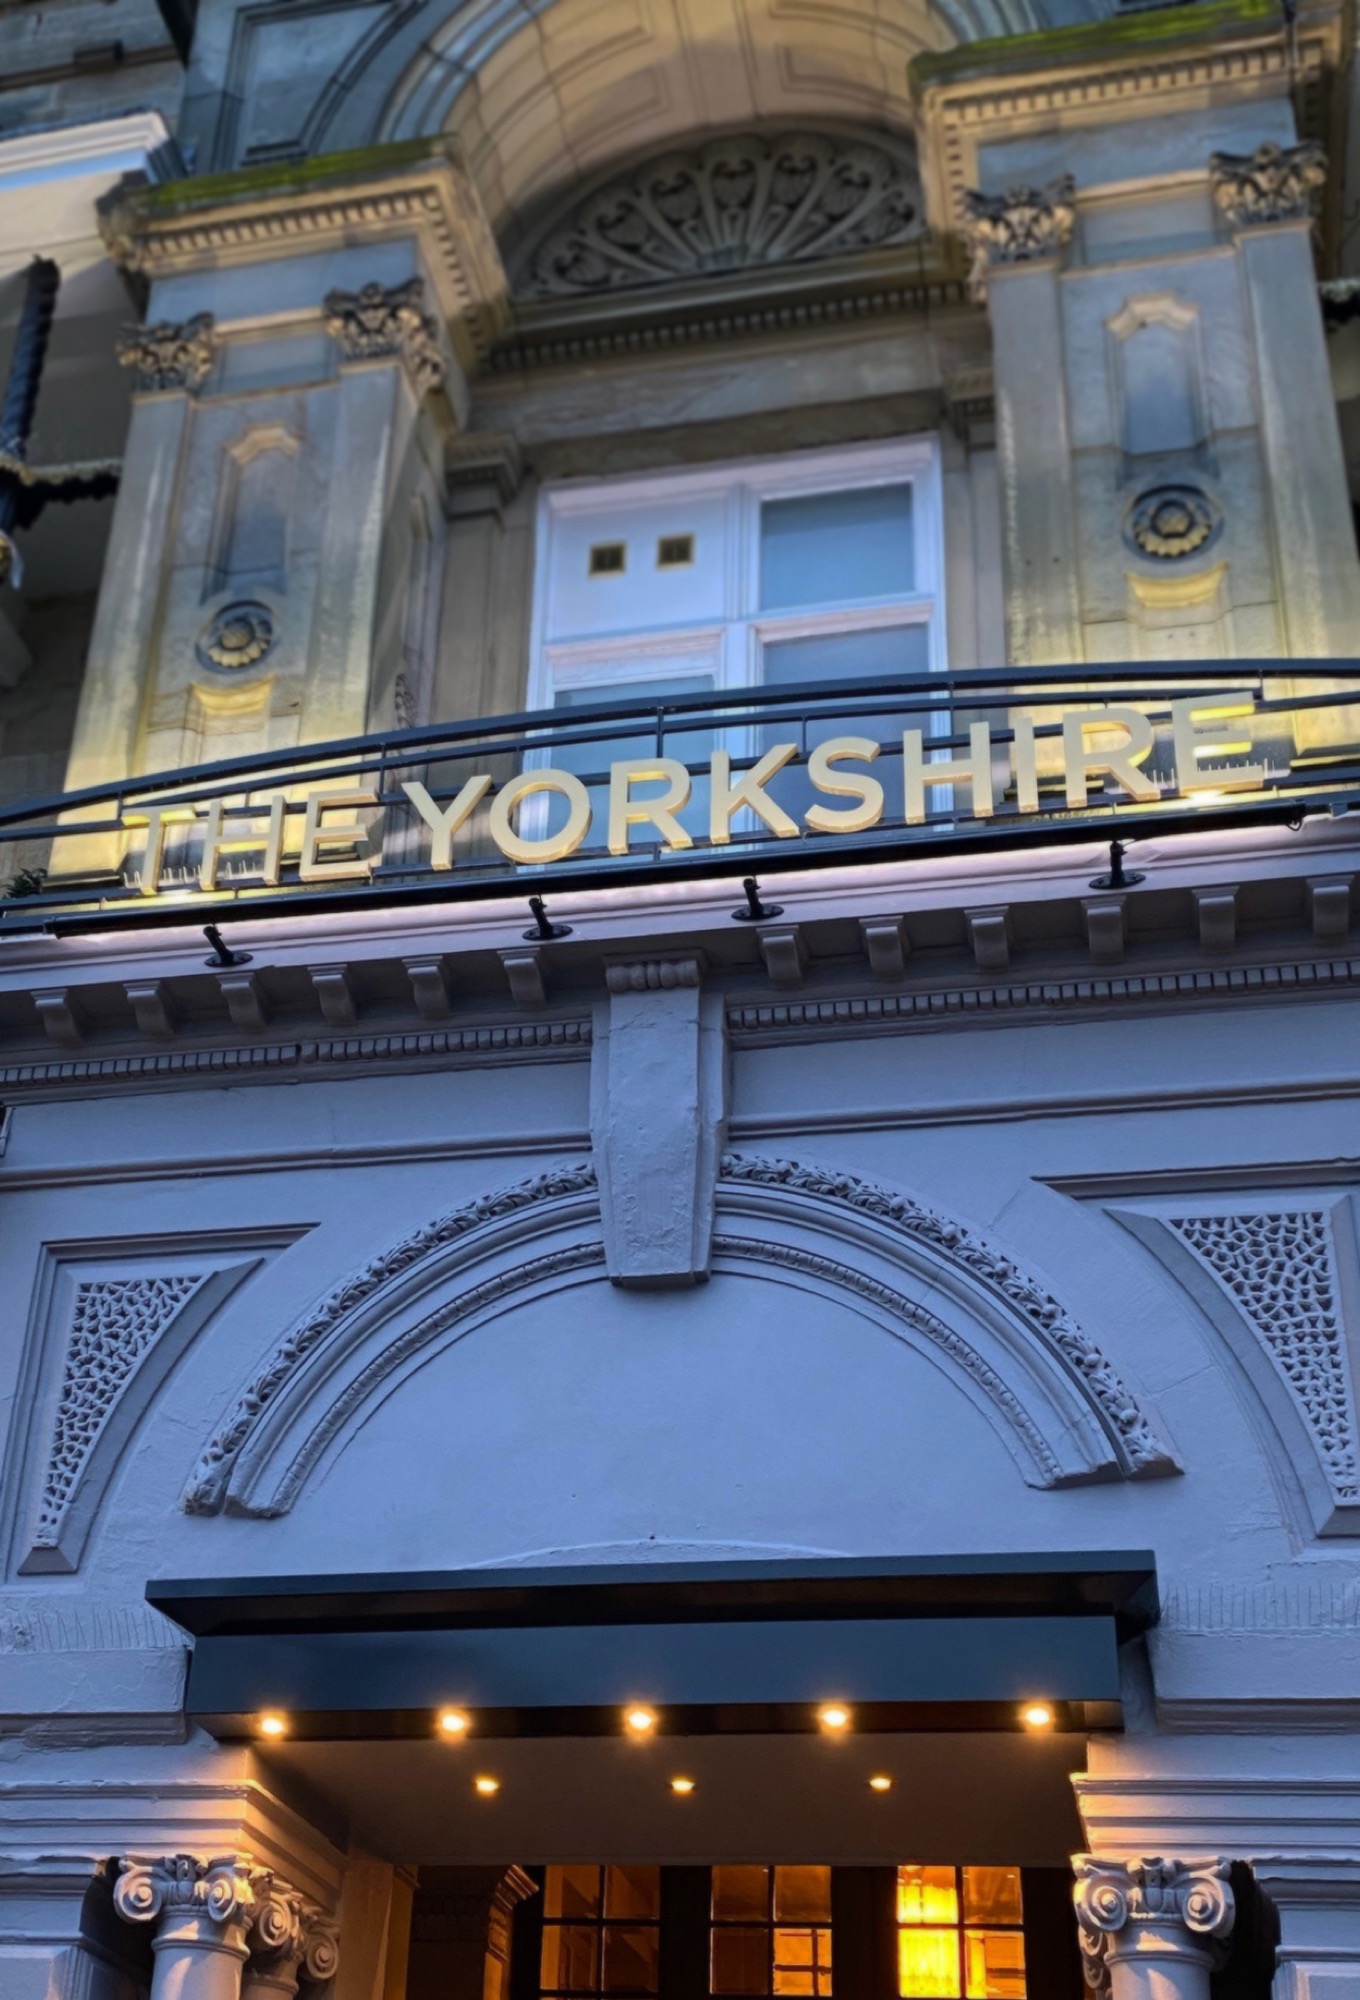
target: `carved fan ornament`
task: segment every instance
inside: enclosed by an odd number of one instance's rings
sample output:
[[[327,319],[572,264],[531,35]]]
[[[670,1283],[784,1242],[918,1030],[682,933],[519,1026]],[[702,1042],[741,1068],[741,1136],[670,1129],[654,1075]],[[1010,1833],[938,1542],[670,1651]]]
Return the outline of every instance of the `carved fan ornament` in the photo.
[[[748,133],[717,139],[693,151],[670,151],[606,183],[554,226],[532,255],[524,294],[542,297],[595,294],[829,256],[908,241],[920,233],[921,194],[914,155],[906,146],[820,134],[783,133],[765,136]]]

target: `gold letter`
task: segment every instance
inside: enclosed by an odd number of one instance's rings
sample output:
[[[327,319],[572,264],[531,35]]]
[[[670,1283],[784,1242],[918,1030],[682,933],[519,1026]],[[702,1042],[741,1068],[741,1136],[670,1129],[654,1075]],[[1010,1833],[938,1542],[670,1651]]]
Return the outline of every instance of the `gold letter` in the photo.
[[[798,755],[796,743],[774,745],[762,755],[757,763],[732,782],[730,754],[724,749],[714,749],[711,760],[710,839],[713,844],[727,844],[731,838],[731,819],[735,811],[744,806],[754,811],[776,835],[782,838],[800,837],[800,830],[796,823],[763,789],[766,783]]]
[[[209,803],[200,862],[199,887],[207,892],[216,888],[216,865],[219,854],[230,851],[252,851],[264,846],[262,881],[270,887],[279,883],[285,807],[284,797],[280,794],[272,798],[267,809],[269,823],[267,835],[262,840],[253,823],[260,813],[232,815],[238,819],[244,819],[247,830],[234,834],[223,834],[224,801],[218,798]]]
[[[1087,805],[1089,777],[1107,773],[1137,802],[1154,802],[1161,796],[1157,783],[1141,777],[1137,769],[1153,751],[1155,739],[1152,723],[1139,711],[1125,707],[1114,707],[1070,713],[1063,716],[1063,730],[1067,807],[1081,811]],[[1122,747],[1086,749],[1086,732],[1120,730],[1129,738]]]
[[[354,857],[322,858],[320,849],[335,842],[366,843],[366,829],[356,821],[347,821],[331,826],[322,825],[322,815],[333,810],[377,805],[376,794],[365,789],[345,792],[311,792],[306,795],[304,824],[299,861],[299,881],[367,879],[372,874],[373,860],[367,852]]]
[[[492,799],[488,821],[493,839],[507,858],[516,863],[548,862],[568,857],[582,844],[590,828],[591,802],[586,788],[579,778],[568,772],[550,768],[523,772],[506,783]],[[513,809],[522,799],[540,791],[557,792],[570,802],[566,824],[557,834],[535,839],[524,839],[512,828],[510,816]]]
[[[693,844],[691,835],[674,816],[689,803],[692,789],[691,774],[678,759],[658,756],[648,761],[611,763],[607,849],[614,856],[629,852],[629,826],[651,822],[670,848],[687,850]],[[667,790],[657,797],[633,801],[629,792],[633,782],[666,781]]]
[[[1216,697],[1193,697],[1175,700],[1171,704],[1174,749],[1178,791],[1183,794],[1196,791],[1257,789],[1263,782],[1264,770],[1256,764],[1227,769],[1200,771],[1197,760],[1203,756],[1245,755],[1253,749],[1251,737],[1244,731],[1240,737],[1220,726],[1198,727],[1199,718],[1239,718],[1254,715],[1253,698],[1243,695]]]
[[[165,804],[154,804],[122,816],[122,824],[129,828],[147,826],[147,836],[139,879],[140,894],[150,897],[158,894],[166,826],[177,823],[192,823],[198,817],[191,807]]]
[[[814,747],[808,757],[808,771],[813,785],[830,795],[857,799],[860,803],[853,808],[834,810],[815,803],[804,814],[806,824],[820,832],[858,833],[875,827],[882,818],[885,803],[883,786],[877,779],[867,774],[833,772],[832,766],[848,758],[871,762],[880,754],[880,743],[864,737],[847,736],[834,738]]]
[[[452,849],[454,835],[465,823],[491,787],[492,780],[487,774],[476,774],[463,784],[446,808],[440,808],[424,784],[418,781],[403,781],[402,788],[420,816],[432,830],[429,866],[435,870],[447,870],[453,866]]]
[[[1040,810],[1035,729],[1033,716],[1017,711],[1012,717],[1013,739],[1013,762],[1016,784],[1017,810],[1022,813],[1036,813]]]
[[[995,799],[991,755],[990,727],[986,722],[974,722],[970,727],[968,757],[925,762],[925,740],[919,730],[906,730],[902,741],[906,824],[923,824],[926,818],[925,792],[927,787],[967,783],[970,788],[970,808],[972,816],[989,817],[994,813]]]

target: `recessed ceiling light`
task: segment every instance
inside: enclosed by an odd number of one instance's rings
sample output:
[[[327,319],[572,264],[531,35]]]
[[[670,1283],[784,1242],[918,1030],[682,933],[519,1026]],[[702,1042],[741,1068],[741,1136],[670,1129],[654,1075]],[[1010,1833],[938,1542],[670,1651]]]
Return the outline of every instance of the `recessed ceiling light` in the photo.
[[[288,1723],[285,1716],[277,1712],[265,1712],[259,1717],[258,1726],[260,1735],[276,1739],[285,1736],[288,1731]]]
[[[821,1707],[817,1713],[817,1718],[822,1727],[830,1731],[839,1732],[849,1728],[852,1719],[850,1709],[842,1703],[829,1703]]]
[[[1020,1712],[1020,1718],[1025,1725],[1031,1728],[1047,1728],[1054,1723],[1054,1712],[1051,1706],[1042,1702],[1032,1702],[1024,1706]]]
[[[624,1717],[626,1726],[630,1732],[636,1735],[646,1735],[656,1728],[658,1717],[651,1708],[640,1704],[629,1707],[625,1712]]]
[[[438,1725],[442,1733],[451,1737],[457,1737],[466,1733],[470,1727],[470,1717],[463,1711],[452,1707],[439,1712]]]
[[[691,1778],[684,1776],[676,1776],[671,1779],[670,1784],[672,1791],[678,1794],[685,1795],[691,1794],[695,1789],[695,1781]]]
[[[500,1790],[500,1781],[496,1777],[488,1775],[479,1775],[474,1780],[474,1788],[479,1795],[490,1797]]]
[[[892,1790],[893,1780],[889,1775],[872,1775],[868,1781],[870,1789],[882,1793]]]

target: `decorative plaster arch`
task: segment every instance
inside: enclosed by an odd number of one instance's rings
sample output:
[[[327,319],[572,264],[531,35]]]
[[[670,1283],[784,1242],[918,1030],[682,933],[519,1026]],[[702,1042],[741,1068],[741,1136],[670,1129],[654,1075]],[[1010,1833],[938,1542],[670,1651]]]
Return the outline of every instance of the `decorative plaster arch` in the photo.
[[[902,1193],[836,1171],[732,1154],[724,1158],[718,1189],[715,1271],[747,1274],[838,1300],[910,1345],[949,1376],[999,1432],[1029,1484],[1048,1488],[1179,1470],[1123,1383],[1092,1341],[1026,1271],[962,1225],[940,1216]],[[416,1232],[337,1288],[286,1336],[208,1444],[182,1499],[187,1513],[276,1517],[290,1510],[320,1462],[337,1449],[371,1409],[435,1351],[530,1299],[605,1278],[594,1169],[577,1162],[480,1198]]]

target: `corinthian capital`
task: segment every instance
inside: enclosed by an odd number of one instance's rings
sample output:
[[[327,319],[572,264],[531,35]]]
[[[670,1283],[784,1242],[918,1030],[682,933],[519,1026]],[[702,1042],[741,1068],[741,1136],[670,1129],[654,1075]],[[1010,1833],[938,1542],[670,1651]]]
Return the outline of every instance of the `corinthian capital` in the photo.
[[[1132,1934],[1143,1927],[1155,1927],[1164,1943],[1204,1957],[1230,1936],[1235,1916],[1234,1896],[1228,1882],[1229,1862],[1219,1857],[1194,1857],[1186,1860],[1145,1857],[1129,1861],[1105,1861],[1087,1854],[1075,1858],[1074,1899],[1087,1984],[1098,1991],[1107,1985],[1111,1960],[1125,1947],[1137,1943]]]
[[[117,344],[118,359],[123,366],[136,369],[139,392],[178,390],[196,393],[211,369],[214,351],[214,316],[203,312],[182,323],[165,322],[131,330]]]
[[[259,1898],[246,1940],[250,1955],[243,1988],[244,2000],[268,2000],[269,1995],[284,2000],[296,1993],[301,1977],[320,1984],[333,1979],[339,1964],[337,1925],[294,1889],[275,1883]]]
[[[160,1857],[131,1856],[123,1860],[112,1897],[118,1914],[129,1922],[151,1923],[163,1918],[194,1918],[216,1927],[243,1926],[250,1922],[261,1897],[266,1894],[272,1879],[268,1871],[256,1867],[248,1854],[206,1858],[182,1854]]]
[[[1075,181],[1067,174],[1042,188],[1016,187],[996,196],[966,189],[964,196],[964,230],[974,257],[969,281],[975,299],[985,298],[987,273],[996,266],[1028,262],[1056,256],[1069,241],[1075,222]]]
[[[327,330],[338,344],[343,358],[351,362],[398,358],[404,363],[418,397],[441,385],[445,372],[434,319],[424,311],[424,282],[418,276],[392,288],[373,281],[356,292],[333,290],[324,300]]]
[[[1327,167],[1322,147],[1311,139],[1288,149],[1267,141],[1249,155],[1215,153],[1209,160],[1214,202],[1234,227],[1309,220],[1313,212],[1315,196],[1326,181]]]

